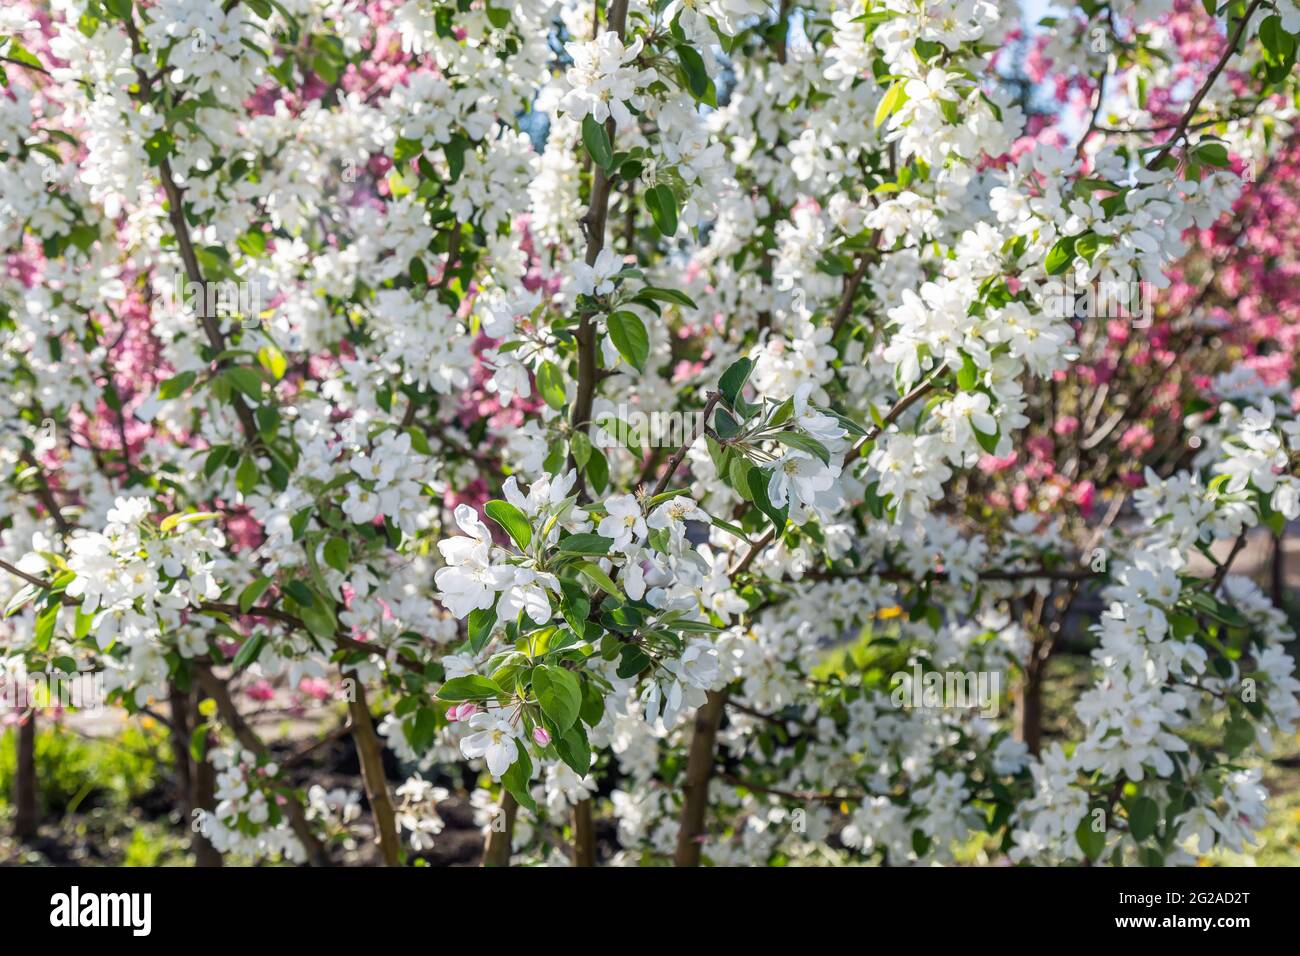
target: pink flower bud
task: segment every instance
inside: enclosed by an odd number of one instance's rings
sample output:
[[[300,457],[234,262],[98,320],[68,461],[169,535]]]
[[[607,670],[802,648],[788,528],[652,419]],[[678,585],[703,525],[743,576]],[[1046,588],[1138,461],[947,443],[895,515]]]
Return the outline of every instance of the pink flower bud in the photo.
[[[538,726],[533,728],[532,735],[534,740],[539,746],[543,747],[547,746],[551,742],[551,738],[548,732],[542,726]]]
[[[466,701],[454,706],[448,713],[449,718],[454,721],[462,721],[467,720],[476,713],[478,709],[476,704]]]

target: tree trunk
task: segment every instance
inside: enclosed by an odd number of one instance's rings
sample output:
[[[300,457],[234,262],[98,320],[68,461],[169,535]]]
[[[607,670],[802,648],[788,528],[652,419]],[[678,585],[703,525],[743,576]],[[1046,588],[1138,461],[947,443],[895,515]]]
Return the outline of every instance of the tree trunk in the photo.
[[[215,793],[216,777],[215,769],[207,756],[218,743],[215,737],[209,733],[202,759],[190,761],[190,807],[208,814],[215,813],[217,802]],[[194,833],[193,847],[198,867],[219,867],[223,865],[223,857],[201,833]],[[189,699],[189,713],[197,713],[198,696],[196,691]]]
[[[35,759],[36,725],[37,721],[36,711],[33,707],[16,729],[16,771],[14,781],[14,802],[15,806],[14,835],[18,840],[28,840],[36,835],[39,821],[38,798]]]
[[[189,740],[191,731],[189,696],[174,683],[169,683],[170,724],[169,739],[173,758],[176,781],[176,799],[188,824],[191,818],[192,774]]]
[[[596,865],[596,842],[591,799],[584,799],[573,807],[573,865],[583,867],[591,867]]]
[[[1030,753],[1036,757],[1040,752],[1042,729],[1042,685],[1045,660],[1041,652],[1040,642],[1035,638],[1031,646],[1019,697],[1017,713],[1016,738],[1025,743]]]
[[[222,856],[195,827],[195,809],[211,813],[215,808],[215,773],[208,760],[195,761],[191,755],[189,742],[194,726],[192,716],[195,711],[192,696],[173,682],[169,687],[169,697],[171,724],[169,736],[176,776],[176,801],[182,817],[182,825],[190,831],[190,846],[195,858],[195,865],[204,868],[223,866]]]
[[[1285,611],[1285,597],[1286,593],[1285,580],[1286,571],[1285,566],[1285,532],[1274,537],[1271,564],[1271,596],[1274,606]]]
[[[380,845],[384,866],[399,866],[401,846],[397,829],[396,818],[383,767],[382,748],[373,725],[364,688],[355,673],[347,675],[354,681],[354,691],[349,698],[348,705],[351,722],[351,734],[357,750],[364,784]]]
[[[726,693],[709,691],[705,704],[696,711],[692,737],[688,757],[678,838],[674,860],[675,866],[699,866],[705,832],[704,825],[708,804],[708,786],[713,773],[715,743],[726,701]]]
[[[517,801],[503,786],[499,812],[501,816],[500,823],[496,818],[492,821],[484,848],[483,863],[484,867],[501,866],[509,866],[511,856],[513,827],[517,809]]]

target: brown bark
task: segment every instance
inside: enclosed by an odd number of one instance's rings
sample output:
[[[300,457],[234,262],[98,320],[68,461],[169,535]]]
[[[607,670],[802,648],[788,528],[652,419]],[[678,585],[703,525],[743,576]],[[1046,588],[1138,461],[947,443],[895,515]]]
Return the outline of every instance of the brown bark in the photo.
[[[571,427],[577,431],[588,432],[598,377],[597,356],[597,332],[594,314],[583,312],[575,335],[578,351],[578,382],[570,419]],[[585,261],[588,266],[593,265],[604,247],[612,181],[604,169],[597,166],[594,170],[588,210],[580,220],[587,242]],[[611,0],[607,18],[608,29],[622,38],[625,32],[628,0]],[[587,499],[584,469],[577,472],[576,489],[581,502]],[[604,124],[611,145],[615,140],[616,124],[611,116]],[[566,468],[577,467],[571,450]]]
[[[1040,752],[1042,729],[1042,696],[1043,662],[1039,659],[1036,644],[1031,651],[1032,656],[1026,668],[1020,692],[1017,713],[1016,738],[1025,743],[1030,753],[1037,756]]]
[[[16,771],[14,781],[14,802],[15,806],[14,835],[18,840],[26,840],[35,836],[39,822],[38,794],[35,762],[36,710],[32,708],[16,729]]]
[[[705,702],[696,712],[692,737],[688,756],[678,839],[674,860],[676,866],[698,866],[700,862],[704,824],[708,806],[708,786],[713,773],[715,743],[726,701],[726,692],[710,691]]]
[[[489,828],[483,856],[483,866],[510,866],[513,828],[518,806],[514,797],[503,787],[499,811],[503,816],[503,824],[498,826],[496,819]]]
[[[191,847],[197,867],[219,867],[223,865],[222,856],[201,833],[195,831],[193,826],[195,809],[211,812],[215,809],[215,772],[206,759],[195,762],[190,751],[189,740],[195,725],[192,716],[194,712],[194,701],[191,695],[172,682],[169,687],[170,721],[170,741],[176,778],[176,800],[182,816],[182,825],[191,831]]]
[[[573,807],[573,866],[591,867],[596,865],[596,841],[591,799],[584,799]]]
[[[191,785],[191,759],[189,747],[189,739],[192,727],[190,719],[189,696],[174,683],[169,683],[170,722],[169,738],[173,759],[176,778],[176,798],[185,817],[190,817]]]
[[[400,866],[401,847],[394,810],[383,767],[382,746],[375,731],[363,685],[355,674],[347,674],[354,684],[354,691],[348,702],[352,738],[358,754],[364,784],[380,845],[384,866]]]
[[[202,810],[206,813],[214,813],[217,801],[215,796],[216,778],[215,769],[206,758],[193,762],[191,769],[191,790],[190,803],[193,808]],[[219,867],[223,865],[223,857],[201,833],[193,833],[193,845],[196,861],[198,867]],[[215,743],[210,736],[209,748]]]
[[[1286,594],[1285,579],[1286,574],[1285,561],[1285,531],[1283,534],[1274,536],[1270,567],[1270,578],[1271,598],[1275,607],[1285,610],[1285,598]]]

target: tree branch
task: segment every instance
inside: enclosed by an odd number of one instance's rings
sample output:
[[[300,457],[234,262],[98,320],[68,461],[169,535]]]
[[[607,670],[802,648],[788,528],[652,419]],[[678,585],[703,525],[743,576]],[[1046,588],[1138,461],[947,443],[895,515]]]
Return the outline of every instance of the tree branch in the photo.
[[[1201,102],[1214,84],[1230,59],[1236,52],[1251,18],[1261,4],[1262,0],[1252,0],[1219,59],[1203,83],[1190,100],[1187,108],[1166,144],[1147,165],[1148,170],[1154,169],[1169,155],[1186,132]]]
[[[400,866],[401,848],[395,813],[383,768],[382,747],[373,724],[364,687],[354,671],[344,675],[353,681],[355,691],[348,698],[351,734],[358,756],[367,797],[371,808],[385,866]]]

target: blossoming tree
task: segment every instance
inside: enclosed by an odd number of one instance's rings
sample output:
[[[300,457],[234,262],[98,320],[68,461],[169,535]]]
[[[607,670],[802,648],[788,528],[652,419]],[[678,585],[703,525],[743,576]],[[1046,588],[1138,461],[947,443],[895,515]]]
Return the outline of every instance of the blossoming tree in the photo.
[[[615,819],[619,863],[754,863],[858,857],[891,863],[944,861],[973,838],[1016,861],[1186,863],[1216,847],[1243,848],[1263,820],[1262,790],[1250,761],[1300,717],[1286,617],[1232,566],[1250,531],[1300,517],[1291,315],[1237,295],[1236,248],[1271,169],[1294,166],[1298,8],[1292,0],[1086,2],[1036,25],[1015,4],[968,0],[586,2],[326,0],[20,0],[0,12],[0,235],[8,265],[0,285],[1,565],[8,613],[0,637],[10,668],[93,667],[128,713],[166,699],[201,862],[230,854],[326,864],[350,829],[365,825],[386,864],[403,863],[438,837],[436,774],[463,763],[487,837],[485,860],[597,861],[597,821]],[[296,788],[247,717],[247,682],[327,682],[347,709],[369,814],[347,795]],[[1041,666],[1079,593],[1101,595],[1076,739],[1042,739]],[[893,670],[1008,675],[1018,716],[899,703]],[[827,671],[826,646],[868,629],[870,659]],[[1219,349],[1179,344],[1209,322],[1248,343],[1235,363]],[[393,791],[382,767],[386,746],[411,776]]]

